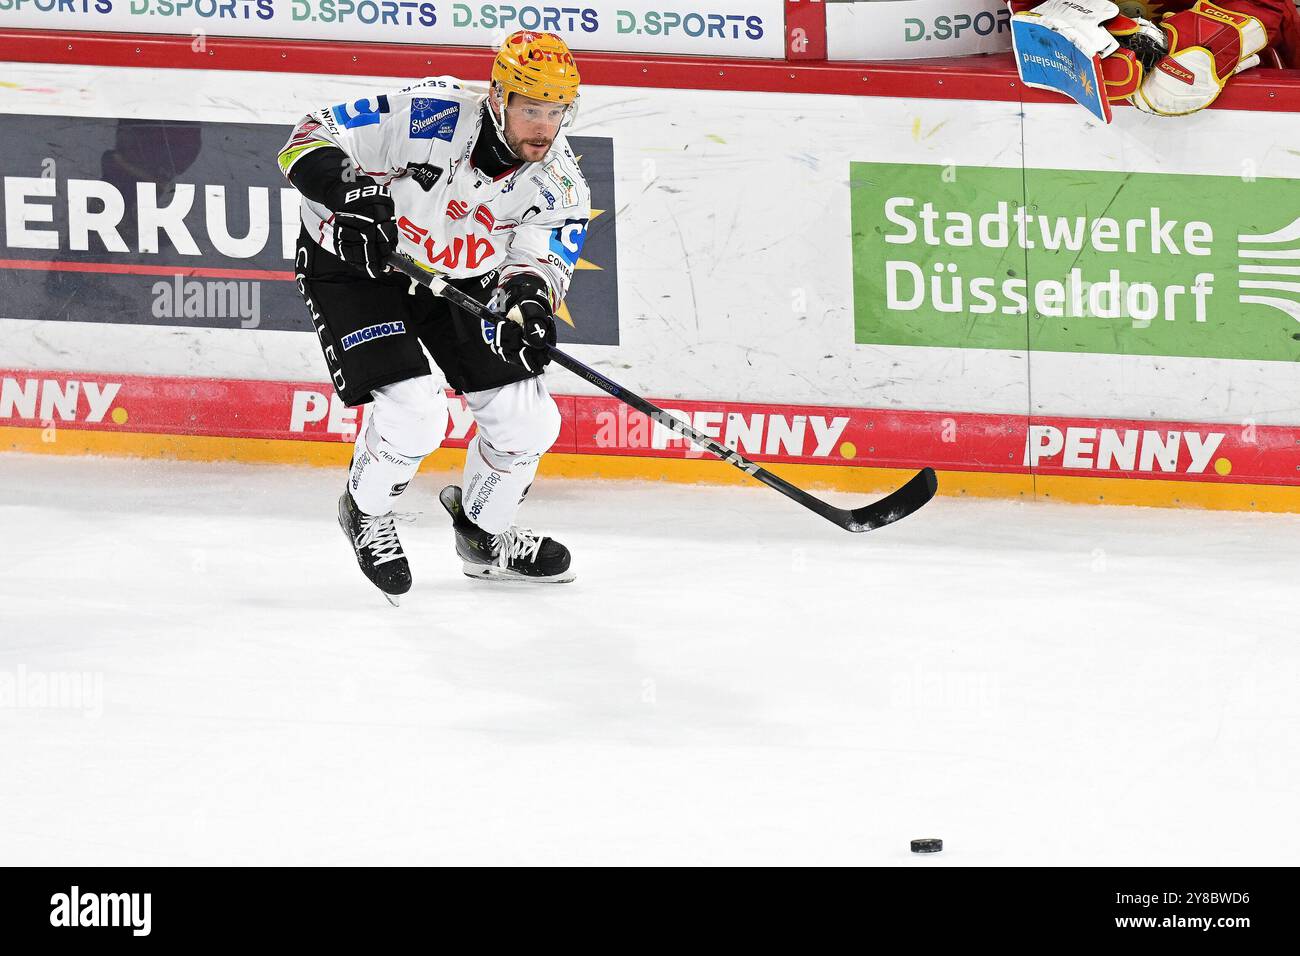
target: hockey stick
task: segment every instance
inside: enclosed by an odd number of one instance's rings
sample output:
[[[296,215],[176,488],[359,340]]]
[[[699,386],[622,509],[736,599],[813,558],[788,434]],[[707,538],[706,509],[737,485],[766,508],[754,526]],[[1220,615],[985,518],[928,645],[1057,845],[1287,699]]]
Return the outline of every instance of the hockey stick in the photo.
[[[878,501],[853,510],[837,508],[777,476],[609,379],[580,361],[554,346],[547,346],[553,361],[662,425],[842,528],[852,532],[864,532],[892,523],[911,514],[927,503],[937,491],[937,479],[933,468],[925,467],[901,487]],[[482,304],[436,275],[427,272],[402,255],[391,255],[387,261],[388,265],[441,296],[462,310],[480,319],[495,321],[498,317]]]

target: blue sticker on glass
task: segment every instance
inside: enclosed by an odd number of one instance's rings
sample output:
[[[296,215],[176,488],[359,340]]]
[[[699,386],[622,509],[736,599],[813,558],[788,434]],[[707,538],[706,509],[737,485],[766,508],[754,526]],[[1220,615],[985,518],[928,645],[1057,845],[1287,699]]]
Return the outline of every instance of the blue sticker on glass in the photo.
[[[347,129],[380,124],[381,114],[389,113],[389,105],[386,95],[376,96],[373,106],[370,99],[361,99],[352,104],[340,104],[332,107],[331,112],[335,120],[341,127]]]
[[[583,246],[585,242],[588,219],[570,219],[560,226],[552,230],[549,246],[552,251],[571,267],[577,263]]]
[[[418,97],[411,100],[410,139],[436,139],[448,142],[452,140],[457,124],[460,108],[460,103],[439,99]]]

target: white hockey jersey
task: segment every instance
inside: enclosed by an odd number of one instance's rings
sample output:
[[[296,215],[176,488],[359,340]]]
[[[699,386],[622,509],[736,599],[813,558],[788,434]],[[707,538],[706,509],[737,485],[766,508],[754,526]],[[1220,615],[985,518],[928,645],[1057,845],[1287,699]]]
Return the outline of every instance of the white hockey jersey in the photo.
[[[356,165],[358,172],[390,187],[400,233],[400,249],[429,271],[456,278],[479,276],[499,268],[498,284],[524,271],[540,275],[550,288],[556,308],[564,298],[583,245],[590,217],[590,191],[564,135],[558,134],[543,162],[525,163],[496,179],[476,170],[469,160],[484,120],[481,108],[488,90],[450,77],[429,78],[397,92],[339,104],[309,113],[298,125],[278,157],[285,176],[305,153],[326,146],[338,146]],[[300,215],[309,234],[325,249],[333,250],[332,211],[303,196]]]

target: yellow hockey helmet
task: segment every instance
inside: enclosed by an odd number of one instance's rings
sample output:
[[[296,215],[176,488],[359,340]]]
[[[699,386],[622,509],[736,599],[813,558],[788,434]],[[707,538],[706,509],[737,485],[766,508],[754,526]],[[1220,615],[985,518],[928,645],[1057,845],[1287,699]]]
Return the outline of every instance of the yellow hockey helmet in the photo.
[[[492,84],[498,88],[503,113],[511,95],[515,93],[538,100],[563,104],[566,108],[563,125],[570,125],[576,113],[580,77],[576,62],[566,43],[556,34],[518,31],[508,37],[498,51],[491,73]]]

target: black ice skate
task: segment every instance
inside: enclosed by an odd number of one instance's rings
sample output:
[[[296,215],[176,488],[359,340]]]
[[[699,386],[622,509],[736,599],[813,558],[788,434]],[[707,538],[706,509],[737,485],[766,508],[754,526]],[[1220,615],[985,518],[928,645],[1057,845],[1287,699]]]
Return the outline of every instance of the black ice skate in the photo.
[[[494,535],[476,526],[462,509],[461,488],[452,484],[442,490],[438,498],[452,518],[456,537],[456,551],[463,561],[463,569],[467,577],[520,580],[543,583],[562,583],[574,581],[575,575],[570,569],[570,554],[567,548],[552,538],[537,535],[524,529],[512,528],[503,533]]]
[[[348,489],[339,499],[339,523],[352,546],[361,569],[368,579],[380,589],[391,604],[398,607],[401,595],[410,590],[412,582],[409,566],[397,535],[392,513],[380,516],[370,516],[360,512]]]

